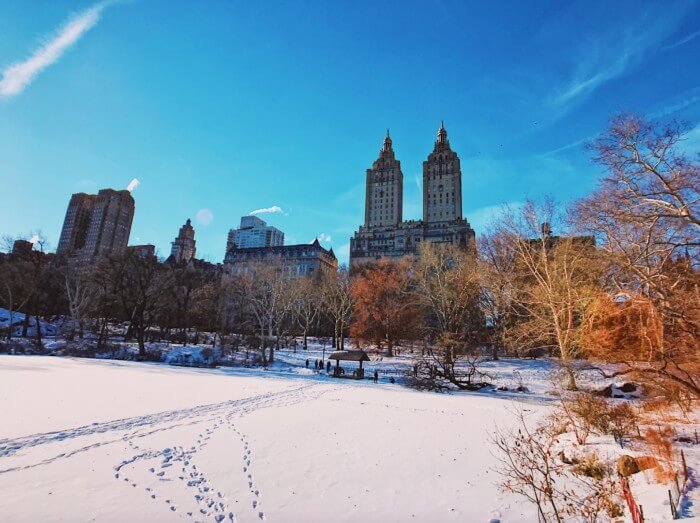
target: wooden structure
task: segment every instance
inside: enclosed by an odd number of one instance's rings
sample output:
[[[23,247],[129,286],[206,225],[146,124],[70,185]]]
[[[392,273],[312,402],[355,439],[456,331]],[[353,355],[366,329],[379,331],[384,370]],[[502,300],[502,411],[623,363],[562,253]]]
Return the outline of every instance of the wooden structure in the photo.
[[[363,362],[370,361],[369,355],[362,350],[349,350],[347,351],[340,351],[334,352],[327,358],[330,360],[335,360],[336,362],[333,373],[333,377],[344,377],[358,379],[363,379],[364,375]],[[340,361],[348,361],[359,362],[359,368],[353,371],[352,376],[346,376],[344,369],[340,365]]]

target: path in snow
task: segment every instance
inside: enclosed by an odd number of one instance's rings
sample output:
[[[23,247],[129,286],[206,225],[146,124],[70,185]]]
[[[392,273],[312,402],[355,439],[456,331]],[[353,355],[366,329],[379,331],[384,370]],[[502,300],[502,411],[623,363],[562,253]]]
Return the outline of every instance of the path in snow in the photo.
[[[255,516],[261,520],[266,520],[260,499],[261,493],[254,480],[251,446],[246,435],[237,428],[238,419],[260,409],[286,406],[315,399],[331,388],[310,383],[276,392],[264,393],[251,397],[99,423],[11,439],[0,440],[0,458],[10,458],[24,451],[41,446],[53,448],[60,443],[60,452],[38,461],[6,467],[2,467],[8,459],[0,460],[0,475],[45,466],[106,445],[125,443],[133,454],[114,466],[114,478],[133,488],[143,490],[151,500],[164,503],[167,510],[175,513],[178,509],[177,501],[159,493],[158,485],[180,482],[182,487],[192,492],[191,497],[197,504],[189,504],[186,514],[196,521],[212,520],[217,522],[238,520],[228,497],[209,480],[206,474],[197,468],[197,455],[208,445],[211,438],[224,430],[229,432],[223,436],[231,453],[237,452],[241,457],[240,470],[249,491],[249,504]],[[173,432],[184,426],[196,426],[199,432],[193,445],[156,448],[149,444],[149,437],[159,433]],[[95,442],[91,441],[98,436],[107,436]]]

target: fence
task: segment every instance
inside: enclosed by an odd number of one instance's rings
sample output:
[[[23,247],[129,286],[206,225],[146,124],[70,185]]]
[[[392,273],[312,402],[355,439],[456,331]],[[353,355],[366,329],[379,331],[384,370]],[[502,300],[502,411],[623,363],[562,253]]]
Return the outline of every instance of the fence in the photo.
[[[624,497],[630,512],[632,521],[634,523],[644,523],[644,518],[642,508],[640,505],[638,505],[631,491],[627,478],[623,476],[620,476],[620,481]]]
[[[671,487],[668,491],[670,506],[673,519],[677,519],[679,516],[679,512],[680,504],[683,492],[688,479],[688,471],[685,456],[683,450],[680,451],[682,468],[680,472],[680,479],[679,477],[679,473],[674,474],[674,480],[671,485]]]

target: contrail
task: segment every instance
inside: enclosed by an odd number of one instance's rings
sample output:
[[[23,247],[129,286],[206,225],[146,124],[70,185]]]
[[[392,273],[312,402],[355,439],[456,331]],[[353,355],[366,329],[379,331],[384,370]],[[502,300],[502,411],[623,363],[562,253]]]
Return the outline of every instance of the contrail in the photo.
[[[112,1],[105,1],[94,5],[72,17],[60,27],[54,35],[47,38],[45,43],[41,46],[26,60],[9,65],[2,72],[2,79],[0,79],[0,96],[9,97],[21,93],[34,79],[41,72],[54,63],[88,31],[97,24],[105,8],[116,2]]]

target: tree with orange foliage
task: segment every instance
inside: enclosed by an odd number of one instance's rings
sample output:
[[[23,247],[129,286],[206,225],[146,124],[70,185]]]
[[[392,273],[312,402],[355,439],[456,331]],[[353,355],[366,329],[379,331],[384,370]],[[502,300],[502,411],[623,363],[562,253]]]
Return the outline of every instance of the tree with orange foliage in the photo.
[[[622,115],[614,118],[608,130],[600,135],[590,147],[596,154],[595,161],[606,170],[597,190],[576,204],[576,215],[579,226],[600,238],[600,252],[606,255],[610,265],[608,293],[631,296],[625,303],[616,303],[609,297],[603,297],[590,307],[586,336],[592,355],[605,361],[625,364],[622,372],[635,374],[648,385],[654,385],[668,397],[679,390],[696,398],[700,397],[700,270],[700,162],[686,153],[682,146],[685,130],[679,125],[648,121],[634,115]]]
[[[591,358],[600,361],[619,364],[623,367],[612,375],[629,375],[672,396],[671,392],[681,390],[698,397],[700,393],[697,340],[684,333],[676,332],[673,338],[677,341],[673,344],[664,343],[667,328],[661,313],[652,300],[642,295],[626,296],[617,299],[605,294],[598,297],[588,308],[582,331],[582,344]],[[677,331],[683,331],[680,326]]]
[[[353,299],[353,323],[350,330],[352,336],[358,340],[376,343],[379,349],[385,342],[388,356],[393,356],[393,349],[401,338],[410,338],[416,331],[416,323],[419,312],[417,307],[411,303],[407,291],[410,284],[410,266],[404,261],[393,262],[383,259],[376,263],[362,268],[351,283],[351,292]]]

